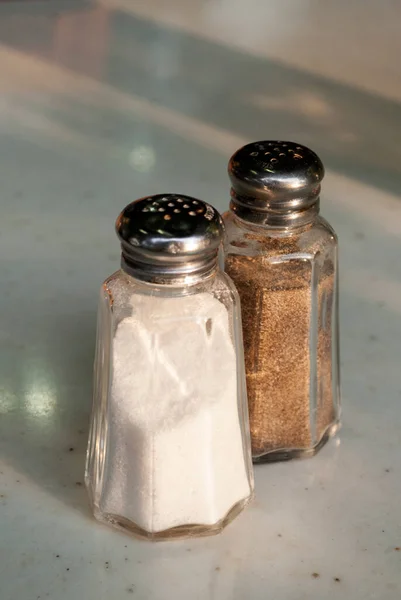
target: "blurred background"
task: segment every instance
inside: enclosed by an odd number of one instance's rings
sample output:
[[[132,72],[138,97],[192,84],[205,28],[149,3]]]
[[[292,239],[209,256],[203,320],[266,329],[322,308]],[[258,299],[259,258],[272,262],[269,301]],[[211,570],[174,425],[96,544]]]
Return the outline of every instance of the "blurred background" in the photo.
[[[176,598],[265,599],[267,586],[274,600],[333,598],[398,600],[401,592],[401,524],[399,516],[401,417],[400,343],[401,335],[401,66],[401,0],[180,0],[16,1],[0,2],[0,90],[1,256],[2,262],[0,390],[0,519],[2,523],[0,577],[1,600],[19,600],[124,597],[129,591],[146,600]],[[257,470],[257,492],[262,499],[220,538],[186,548],[176,544],[167,556],[163,546],[130,545],[125,537],[105,530],[91,521],[82,484],[90,402],[97,294],[101,281],[119,267],[119,248],[113,225],[118,213],[129,202],[146,194],[174,192],[198,196],[224,211],[230,201],[226,164],[233,151],[249,141],[268,138],[295,141],[315,149],[327,167],[320,208],[340,237],[342,357],[344,424],[340,446],[326,450],[312,462],[272,466],[267,477]]]

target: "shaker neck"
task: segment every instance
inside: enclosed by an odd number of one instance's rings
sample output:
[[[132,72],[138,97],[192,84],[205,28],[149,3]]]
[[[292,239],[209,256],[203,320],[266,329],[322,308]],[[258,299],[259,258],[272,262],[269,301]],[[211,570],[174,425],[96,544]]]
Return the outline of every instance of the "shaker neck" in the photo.
[[[307,225],[313,222],[319,214],[320,210],[320,197],[313,196],[306,202],[304,197],[302,203],[295,200],[284,208],[273,208],[267,204],[262,207],[257,202],[253,203],[251,198],[238,195],[232,187],[231,192],[231,197],[230,208],[234,215],[240,219],[253,225],[268,227],[274,229],[284,229],[288,230],[293,229]]]
[[[149,284],[154,284],[160,286],[175,286],[179,287],[196,285],[204,281],[213,275],[218,270],[218,250],[206,255],[196,256],[183,262],[178,262],[173,259],[169,262],[158,263],[149,261],[142,255],[135,256],[132,252],[128,254],[124,250],[122,245],[121,263],[121,267],[124,272],[136,279]]]

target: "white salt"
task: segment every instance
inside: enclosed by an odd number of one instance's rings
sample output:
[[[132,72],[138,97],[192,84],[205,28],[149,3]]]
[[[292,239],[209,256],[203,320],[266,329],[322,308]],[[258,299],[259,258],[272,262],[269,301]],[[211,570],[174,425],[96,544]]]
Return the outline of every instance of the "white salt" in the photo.
[[[237,401],[237,376],[236,355],[231,337],[227,309],[209,293],[173,298],[137,295],[131,297],[132,314],[121,321],[115,331],[112,346],[112,373],[106,474],[100,508],[103,513],[122,516],[148,532],[160,532],[176,526],[193,524],[212,525],[223,519],[233,506],[250,495],[251,491],[246,466]]]

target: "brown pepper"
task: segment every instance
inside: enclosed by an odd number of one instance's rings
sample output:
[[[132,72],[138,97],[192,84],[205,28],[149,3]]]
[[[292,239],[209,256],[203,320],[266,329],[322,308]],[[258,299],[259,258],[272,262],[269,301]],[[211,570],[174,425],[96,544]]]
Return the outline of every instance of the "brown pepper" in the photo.
[[[330,306],[334,291],[334,269],[331,262],[325,263],[318,279],[316,303],[320,310],[313,310],[317,334],[315,340],[311,339],[312,323],[312,263],[302,258],[295,258],[281,262],[278,257],[298,252],[297,238],[259,238],[255,235],[246,234],[249,241],[258,242],[260,253],[253,256],[227,253],[226,270],[236,284],[241,299],[246,369],[253,458],[277,451],[296,450],[307,451],[319,443],[335,419],[332,389],[332,327]],[[316,418],[314,418],[313,395],[316,399]],[[317,384],[313,391],[314,380]]]
[[[312,149],[292,141],[264,140],[249,143],[236,151],[229,161],[228,172],[231,184],[230,210],[223,215],[226,231],[226,270],[236,285],[241,299],[253,458],[255,462],[286,459],[314,454],[338,427],[340,398],[339,389],[337,292],[337,237],[330,225],[319,216],[321,185],[324,175],[324,164]]]

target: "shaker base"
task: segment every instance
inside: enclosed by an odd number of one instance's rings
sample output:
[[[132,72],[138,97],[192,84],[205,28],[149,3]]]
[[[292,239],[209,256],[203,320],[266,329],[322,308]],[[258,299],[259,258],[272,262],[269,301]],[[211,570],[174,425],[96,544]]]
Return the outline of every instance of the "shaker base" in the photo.
[[[295,459],[308,458],[313,457],[327,442],[327,441],[337,433],[341,425],[339,421],[337,421],[329,426],[318,443],[314,447],[305,449],[284,449],[272,450],[262,455],[255,456],[251,457],[254,464],[258,464],[291,460]]]
[[[154,541],[163,541],[175,539],[185,539],[219,534],[245,507],[251,501],[252,496],[240,501],[233,506],[224,518],[212,525],[189,524],[175,527],[159,532],[150,532],[143,529],[130,520],[123,517],[101,512],[96,506],[94,509],[94,515],[96,519],[107,525],[110,525],[133,535],[139,538]]]

